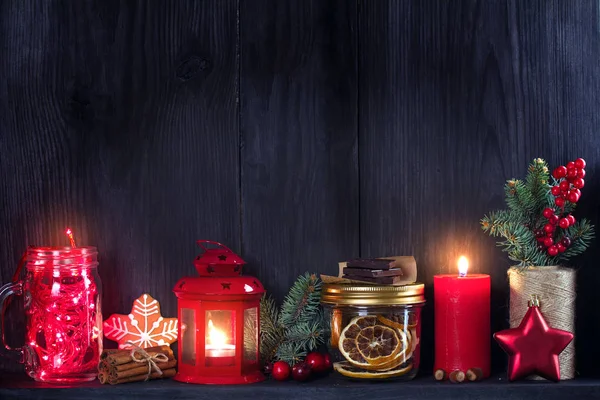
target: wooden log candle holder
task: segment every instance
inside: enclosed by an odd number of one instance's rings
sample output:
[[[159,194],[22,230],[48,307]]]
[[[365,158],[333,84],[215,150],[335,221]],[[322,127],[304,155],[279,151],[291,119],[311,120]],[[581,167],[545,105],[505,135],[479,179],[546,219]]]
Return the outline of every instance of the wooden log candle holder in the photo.
[[[472,382],[482,380],[484,375],[482,368],[470,368],[465,372],[458,370],[453,371],[448,375],[445,370],[439,369],[434,372],[434,379],[438,381],[443,381],[447,379],[453,383],[460,383],[468,381]]]

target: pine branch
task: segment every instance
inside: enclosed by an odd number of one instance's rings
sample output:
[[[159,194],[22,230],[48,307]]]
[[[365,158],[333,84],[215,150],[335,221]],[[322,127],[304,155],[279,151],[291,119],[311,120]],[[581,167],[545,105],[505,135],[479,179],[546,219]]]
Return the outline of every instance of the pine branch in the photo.
[[[320,344],[324,343],[324,333],[321,321],[316,320],[309,323],[297,324],[289,328],[286,337],[286,341],[296,343],[303,351],[312,351],[317,349]]]
[[[551,193],[549,181],[552,178],[554,186],[558,185],[558,181],[550,176],[546,162],[538,157],[529,166],[525,182],[516,179],[508,180],[504,188],[505,194],[505,199],[508,209],[493,212],[484,216],[481,221],[482,230],[491,236],[499,238],[497,245],[507,252],[510,260],[517,262],[519,267],[555,265],[583,252],[588,247],[593,235],[593,227],[588,221],[584,220],[569,229],[565,234],[571,238],[571,244],[565,252],[551,258],[546,249],[539,249],[537,240],[534,232],[543,228],[548,221],[543,217],[543,210],[548,206],[556,211],[555,198]],[[557,210],[561,216],[565,216],[571,213],[575,208],[575,204],[566,202],[564,209]]]
[[[275,356],[275,359],[284,361],[291,365],[293,365],[302,360],[302,358],[306,356],[306,351],[302,349],[301,345],[294,342],[283,342],[279,347]]]
[[[517,216],[521,217],[521,219],[525,220],[533,210],[534,206],[533,202],[533,198],[526,185],[521,180],[508,180],[505,186],[505,200],[510,210]]]
[[[260,304],[260,347],[261,361],[264,363],[273,359],[276,353],[278,348],[285,338],[285,329],[278,322],[279,313],[278,308],[273,298],[265,294],[261,299]]]
[[[594,237],[594,231],[593,227],[587,219],[583,219],[580,221],[576,222],[576,224],[568,228],[566,236],[571,238],[571,244],[567,250],[557,258],[566,260],[582,253],[589,247],[589,244]]]
[[[492,212],[487,215],[480,221],[483,231],[487,233],[491,236],[496,237],[502,236],[502,232],[505,232],[506,224],[511,223],[518,223],[517,218],[515,218],[513,214],[507,210],[500,210]]]
[[[526,186],[529,193],[530,193],[533,205],[539,206],[546,204],[550,188],[549,183],[549,170],[546,162],[540,158],[536,158],[529,166],[528,173],[526,179]],[[543,210],[535,210],[540,212]]]
[[[297,323],[303,323],[310,322],[318,311],[320,306],[321,281],[316,274],[305,273],[298,278],[291,288],[283,303],[279,317],[279,323],[284,326],[291,326]]]
[[[289,363],[293,364],[304,357],[307,351],[313,351],[326,340],[328,323],[325,319],[322,307],[320,306],[321,286],[321,280],[314,274],[307,273],[298,277],[292,286],[279,312],[274,300],[270,297],[264,296],[261,300],[261,361],[265,363],[274,360],[283,360]]]

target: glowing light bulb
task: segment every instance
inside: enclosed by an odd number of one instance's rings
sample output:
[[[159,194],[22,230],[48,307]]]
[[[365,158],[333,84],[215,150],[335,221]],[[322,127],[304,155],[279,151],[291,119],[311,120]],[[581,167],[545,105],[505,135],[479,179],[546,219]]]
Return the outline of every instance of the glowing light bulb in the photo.
[[[461,256],[458,261],[459,278],[460,277],[465,277],[467,274],[468,269],[469,265],[468,259],[464,256]]]
[[[51,293],[54,296],[58,296],[60,293],[60,283],[56,282],[54,282],[52,286]]]

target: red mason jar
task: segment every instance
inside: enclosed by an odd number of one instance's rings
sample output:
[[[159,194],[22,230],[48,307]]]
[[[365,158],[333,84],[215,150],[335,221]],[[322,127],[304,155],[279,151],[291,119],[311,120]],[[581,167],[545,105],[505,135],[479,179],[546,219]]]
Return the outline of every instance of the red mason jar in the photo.
[[[0,288],[0,308],[4,307],[4,303],[12,294],[24,296],[24,310],[26,317],[26,341],[22,348],[13,349],[5,344],[0,349],[0,353],[14,357],[25,364],[25,369],[28,375],[37,381],[67,384],[94,380],[97,375],[97,369],[102,346],[101,281],[97,271],[97,251],[95,247],[33,247],[28,250],[26,257],[26,274],[24,279],[15,283],[9,283]],[[0,325],[0,335],[4,338],[4,333]]]

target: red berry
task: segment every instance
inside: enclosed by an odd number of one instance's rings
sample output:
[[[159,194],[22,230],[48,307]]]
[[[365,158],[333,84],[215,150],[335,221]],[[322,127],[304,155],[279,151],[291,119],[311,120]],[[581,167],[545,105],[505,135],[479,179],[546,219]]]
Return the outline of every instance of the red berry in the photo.
[[[540,237],[544,236],[545,232],[544,231],[540,229],[537,229],[533,231],[534,234],[536,238],[540,238]]]
[[[576,178],[578,173],[578,170],[576,169],[569,169],[567,173],[567,178],[568,180],[572,180]]]
[[[544,230],[546,233],[550,233],[554,232],[555,228],[556,227],[548,223],[544,226]]]
[[[551,218],[554,214],[554,210],[550,208],[545,208],[543,211],[543,216],[548,219]]]
[[[585,183],[584,179],[580,178],[575,178],[573,182],[573,186],[578,189],[582,189],[584,187]]]
[[[570,187],[570,183],[567,181],[563,181],[565,180],[561,181],[559,185],[560,189],[562,192],[566,192],[568,191]]]
[[[557,248],[559,253],[562,253],[566,251],[566,247],[561,243],[557,243],[556,246]]]
[[[537,237],[536,239],[538,243],[543,245],[543,243],[545,239],[546,236],[545,235],[541,237]],[[551,232],[550,235],[553,235]]]
[[[576,220],[574,216],[570,214],[566,217],[569,221],[569,225],[572,226],[575,224]]]
[[[299,363],[294,365],[292,369],[292,375],[294,379],[295,380],[300,382],[304,381],[308,379],[311,373],[311,369],[310,366],[304,363]]]
[[[571,240],[570,238],[565,236],[565,237],[562,238],[561,243],[564,247],[568,248],[571,244]]]
[[[553,237],[554,233],[554,232],[555,231],[546,233],[546,237]]]
[[[582,179],[585,178],[586,174],[586,173],[585,169],[582,169],[578,170],[578,172],[577,177]]]
[[[551,189],[551,191],[552,195],[557,196],[559,196],[561,192],[560,187],[558,186],[553,186]]]
[[[558,250],[557,246],[556,246],[552,245],[554,246],[548,247],[547,251],[549,255],[554,257],[555,256],[558,254]]]
[[[563,229],[567,229],[569,226],[569,220],[566,218],[561,218],[559,222],[559,226]]]
[[[306,357],[304,361],[306,365],[310,367],[313,372],[320,373],[326,371],[325,360],[323,354],[316,352],[310,352]]]
[[[559,179],[565,177],[567,173],[567,168],[564,166],[558,166],[553,172],[553,177],[557,179]]]
[[[279,381],[284,381],[288,379],[290,375],[291,371],[291,369],[288,363],[284,361],[277,361],[277,362],[273,364],[272,372],[271,373],[274,379],[278,380]]]
[[[544,245],[545,247],[549,247],[553,245],[554,243],[553,239],[550,237],[546,237],[544,241]]]
[[[561,197],[559,197],[555,199],[555,204],[559,207],[563,207],[565,203],[565,199]]]
[[[537,250],[544,251],[546,250],[546,245],[545,247],[543,243],[538,243],[537,248],[539,249]]]
[[[568,201],[572,203],[577,203],[580,198],[581,194],[580,190],[578,189],[573,189],[569,192],[568,197]]]
[[[550,224],[555,225],[559,222],[559,218],[558,216],[553,214],[549,219]]]
[[[579,158],[575,160],[574,165],[579,169],[584,169],[586,167],[586,163],[584,159],[583,158]]]
[[[271,362],[267,363],[263,366],[263,373],[266,375],[270,375],[272,373],[273,367],[273,363],[269,363]]]
[[[327,371],[331,370],[333,364],[329,353],[325,353],[324,356],[325,367],[325,371]]]
[[[574,162],[573,161],[569,161],[566,166],[567,170],[572,169],[576,169],[576,166]]]

